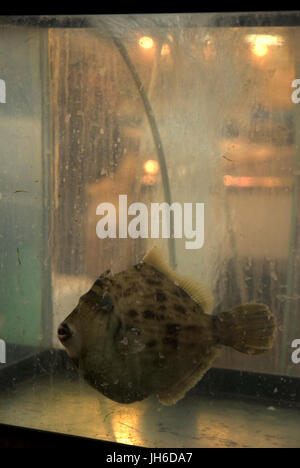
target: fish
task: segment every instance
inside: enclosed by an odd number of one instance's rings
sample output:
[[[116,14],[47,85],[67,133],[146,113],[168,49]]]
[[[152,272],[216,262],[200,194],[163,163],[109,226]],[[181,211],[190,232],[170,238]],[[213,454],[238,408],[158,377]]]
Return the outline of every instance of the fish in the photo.
[[[94,388],[106,397],[121,404],[130,404],[156,394],[163,405],[173,405],[183,398],[201,379],[213,363],[223,346],[230,347],[241,353],[256,355],[272,349],[277,329],[276,318],[265,304],[251,302],[217,314],[211,313],[214,300],[212,294],[206,286],[175,271],[164,260],[158,247],[154,246],[140,262],[119,273],[113,274],[108,269],[98,277],[88,292],[81,296],[76,307],[58,327],[58,338],[77,368],[80,375]]]

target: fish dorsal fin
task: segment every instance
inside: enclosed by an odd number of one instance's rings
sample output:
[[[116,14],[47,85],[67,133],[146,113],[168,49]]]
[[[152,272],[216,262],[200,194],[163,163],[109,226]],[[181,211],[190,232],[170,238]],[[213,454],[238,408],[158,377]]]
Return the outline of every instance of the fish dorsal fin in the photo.
[[[214,300],[212,295],[208,287],[200,282],[194,280],[190,278],[182,276],[178,276],[177,281],[180,287],[188,293],[196,302],[200,304],[204,312],[209,313],[213,307]]]
[[[155,267],[156,269],[165,275],[170,279],[174,281],[175,281],[175,277],[176,275],[174,271],[172,269],[164,260],[161,253],[160,249],[156,246],[155,246],[150,249],[148,253],[144,256],[143,261],[144,262]]]
[[[179,274],[172,269],[163,259],[160,251],[158,247],[154,246],[145,256],[142,261],[152,266],[165,275],[188,294],[192,297],[193,300],[200,304],[204,312],[208,312],[212,309],[213,305],[213,297],[211,293],[207,287],[199,282],[192,279]]]

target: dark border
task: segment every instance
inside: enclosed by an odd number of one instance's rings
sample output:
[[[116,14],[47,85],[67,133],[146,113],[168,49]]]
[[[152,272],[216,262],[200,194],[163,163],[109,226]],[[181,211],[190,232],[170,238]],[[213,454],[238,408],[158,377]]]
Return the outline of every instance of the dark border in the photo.
[[[164,18],[163,15],[168,14],[186,14],[186,17],[181,18],[181,26],[189,28],[195,27],[199,27],[198,22],[193,20],[193,14],[201,13],[206,14],[215,14],[206,25],[206,27],[263,27],[286,26],[300,26],[300,10],[294,9],[290,9],[286,5],[286,9],[281,11],[264,9],[260,7],[246,11],[242,9],[229,9],[222,11],[214,11],[208,8],[207,9],[194,7],[188,5],[165,8],[159,7],[148,8],[147,10],[142,8],[140,3],[132,6],[129,4],[118,9],[107,6],[91,12],[83,12],[80,14],[74,10],[60,12],[46,11],[42,14],[39,10],[30,13],[22,12],[4,15],[2,10],[0,17],[0,25],[9,25],[46,28],[88,28],[93,26],[92,19],[92,15],[121,15],[150,14],[156,16],[156,20],[155,25],[159,27],[170,27],[170,22],[173,18]],[[132,28],[138,27],[138,23],[130,25]]]
[[[145,449],[142,447],[129,446],[122,444],[83,437],[52,432],[3,424],[0,423],[0,448],[31,448],[35,447],[42,448],[67,448],[71,447],[78,448],[99,448],[103,449],[117,450],[118,453],[130,448],[134,448],[134,454]]]

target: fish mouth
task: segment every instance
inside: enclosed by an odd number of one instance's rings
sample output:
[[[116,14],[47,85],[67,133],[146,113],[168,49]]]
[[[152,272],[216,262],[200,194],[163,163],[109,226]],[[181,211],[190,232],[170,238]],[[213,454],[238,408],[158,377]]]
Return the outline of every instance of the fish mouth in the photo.
[[[66,323],[63,322],[58,328],[57,334],[59,339],[61,342],[63,344],[71,338],[72,334],[72,333],[69,327]]]

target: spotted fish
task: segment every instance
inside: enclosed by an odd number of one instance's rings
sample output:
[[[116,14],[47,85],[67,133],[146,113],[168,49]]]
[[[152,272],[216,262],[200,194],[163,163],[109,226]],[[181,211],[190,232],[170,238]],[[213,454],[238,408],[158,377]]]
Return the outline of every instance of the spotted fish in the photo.
[[[275,318],[266,305],[253,303],[242,305],[216,315],[208,314],[213,305],[213,297],[204,287],[172,270],[163,260],[157,247],[153,247],[141,262],[126,270],[113,275],[108,270],[98,278],[88,292],[81,297],[77,306],[58,328],[58,336],[80,373],[87,382],[107,397],[120,403],[130,403],[144,399],[152,394],[157,394],[162,404],[169,405],[176,403],[197,383],[211,366],[221,345],[229,346],[242,353],[257,354],[267,351],[272,347],[276,332],[276,323]]]

